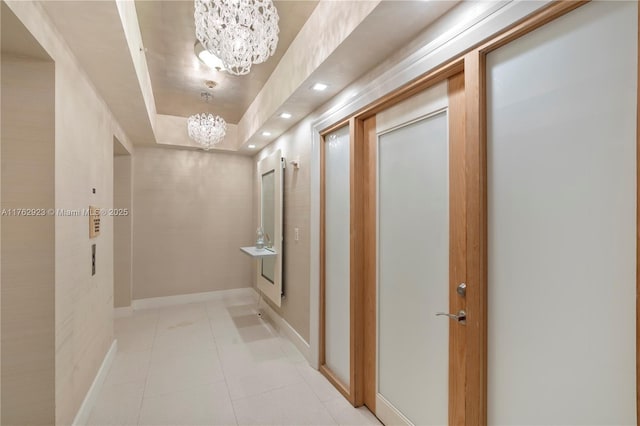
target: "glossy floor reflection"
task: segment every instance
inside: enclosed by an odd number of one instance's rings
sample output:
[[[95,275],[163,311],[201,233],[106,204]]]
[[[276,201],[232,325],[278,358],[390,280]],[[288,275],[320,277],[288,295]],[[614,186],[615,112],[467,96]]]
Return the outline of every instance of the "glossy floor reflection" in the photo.
[[[94,425],[379,425],[377,419],[365,408],[354,409],[323,376],[310,367],[298,350],[269,324],[256,315],[257,298],[253,290],[244,289],[227,293],[218,300],[135,312],[132,316],[116,319],[115,334],[118,341],[118,351],[88,423]]]

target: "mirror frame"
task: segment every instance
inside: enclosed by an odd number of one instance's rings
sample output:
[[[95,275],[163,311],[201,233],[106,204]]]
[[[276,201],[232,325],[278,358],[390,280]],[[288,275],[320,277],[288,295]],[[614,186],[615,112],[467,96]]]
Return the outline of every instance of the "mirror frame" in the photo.
[[[258,264],[256,269],[257,285],[258,290],[260,291],[277,306],[280,307],[283,294],[282,277],[282,265],[284,245],[283,234],[283,169],[284,161],[280,150],[276,150],[275,152],[259,161],[258,166],[258,174],[257,179],[259,187],[258,218],[258,226],[265,228],[262,222],[263,214],[262,210],[263,206],[262,193],[263,195],[262,180],[263,175],[274,172],[274,226],[274,235],[270,236],[273,242],[273,248],[276,252],[274,270],[274,278],[273,283],[262,275],[262,259],[258,259]]]

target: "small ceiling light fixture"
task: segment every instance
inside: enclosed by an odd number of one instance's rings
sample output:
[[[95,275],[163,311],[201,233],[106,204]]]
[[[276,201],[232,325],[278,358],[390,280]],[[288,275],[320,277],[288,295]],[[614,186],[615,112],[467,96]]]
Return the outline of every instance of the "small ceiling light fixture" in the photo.
[[[194,15],[196,30],[196,38],[201,42],[205,49],[222,60],[225,70],[234,75],[245,75],[249,73],[252,65],[264,62],[274,54],[277,46],[279,29],[278,25],[279,17],[272,0],[194,0],[195,10]]]
[[[263,133],[262,131],[262,136],[271,136],[271,132],[265,131]]]
[[[218,71],[224,71],[225,69],[224,65],[221,59],[205,49],[199,41],[196,41],[194,45],[194,52],[200,61],[209,67]]]
[[[256,145],[254,144],[249,144],[248,147],[250,149],[255,149],[256,147]]]
[[[284,119],[288,119],[292,117],[292,114],[291,114],[287,112],[282,112],[280,115],[280,117]]]
[[[223,118],[209,113],[201,113],[189,117],[187,121],[187,128],[189,137],[199,145],[206,151],[207,151],[223,140],[226,134],[227,125]],[[206,104],[212,96],[209,92],[202,92],[200,97],[205,98]]]
[[[323,83],[315,83],[312,89],[316,91],[323,91],[328,88],[328,85]]]

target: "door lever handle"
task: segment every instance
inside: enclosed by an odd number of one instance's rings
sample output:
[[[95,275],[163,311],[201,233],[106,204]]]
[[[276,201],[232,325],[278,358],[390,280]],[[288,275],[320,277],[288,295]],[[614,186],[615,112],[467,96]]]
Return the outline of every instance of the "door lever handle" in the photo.
[[[437,311],[436,316],[445,316],[451,319],[456,321],[461,324],[466,324],[466,313],[464,310],[460,310],[457,314],[453,314],[442,312],[438,312]]]

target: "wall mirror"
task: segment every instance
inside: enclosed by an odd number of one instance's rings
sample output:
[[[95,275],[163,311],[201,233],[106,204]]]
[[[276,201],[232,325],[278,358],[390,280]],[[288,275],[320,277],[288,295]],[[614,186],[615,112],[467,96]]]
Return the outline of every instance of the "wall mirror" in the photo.
[[[282,170],[283,164],[281,150],[277,151],[261,160],[258,164],[258,170],[260,189],[260,197],[258,217],[259,223],[263,230],[266,250],[274,251],[277,255],[258,258],[257,279],[257,288],[277,306],[281,306],[282,288],[282,279],[283,239],[282,235],[283,221],[283,175]]]
[[[265,246],[268,250],[273,248],[273,240],[275,228],[275,171],[271,170],[261,176],[261,219],[265,242]],[[261,274],[263,278],[273,283],[275,279],[275,257],[266,257],[261,259]]]

